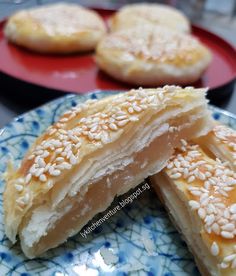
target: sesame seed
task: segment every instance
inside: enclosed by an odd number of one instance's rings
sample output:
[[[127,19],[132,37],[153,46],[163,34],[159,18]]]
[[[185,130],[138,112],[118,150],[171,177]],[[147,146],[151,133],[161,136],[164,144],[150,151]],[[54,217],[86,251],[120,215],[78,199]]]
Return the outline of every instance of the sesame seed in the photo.
[[[190,207],[191,207],[192,210],[196,210],[200,208],[200,205],[197,201],[191,200],[188,202]]]
[[[145,104],[140,104],[140,107],[144,110],[145,110],[149,107]]]
[[[198,178],[201,180],[205,180],[206,178],[205,174],[204,174],[201,172],[198,173]]]
[[[48,133],[50,136],[54,134],[56,131],[55,127],[54,129],[53,127]]]
[[[24,184],[25,183],[24,178],[18,178],[17,181],[17,183],[22,184]]]
[[[236,258],[236,254],[232,254],[227,256],[223,259],[223,262],[227,263],[230,262]]]
[[[35,155],[33,154],[29,156],[28,159],[29,160],[33,160],[31,159],[35,158]]]
[[[62,118],[58,121],[63,122],[67,122],[68,120],[68,118]]]
[[[36,170],[34,174],[34,176],[38,177],[44,172],[44,168],[40,168]]]
[[[208,226],[212,225],[215,220],[215,216],[212,214],[208,215],[207,215],[204,220],[207,226],[208,224]]]
[[[88,132],[88,137],[91,141],[94,140],[94,134],[90,132]]]
[[[56,160],[58,162],[63,162],[64,160],[64,158],[62,157],[57,157]]]
[[[213,223],[213,225],[211,227],[213,232],[218,235],[220,234],[220,228],[218,224],[217,223]]]
[[[233,239],[234,238],[234,234],[230,232],[225,231],[221,231],[221,233],[220,233],[223,238],[228,239]]]
[[[236,214],[236,204],[232,204],[234,205],[231,205],[229,209],[232,214]]]
[[[199,187],[189,186],[188,189],[190,191],[199,191],[201,189]]]
[[[218,192],[223,195],[223,196],[228,197],[227,191],[226,193],[223,189],[219,189]]]
[[[38,162],[39,167],[43,168],[47,165],[46,164],[44,160],[45,159],[39,158],[37,164]]]
[[[19,184],[16,184],[14,185],[16,190],[19,192],[23,191],[24,187],[23,186]]]
[[[206,213],[205,209],[201,208],[198,209],[198,214],[201,219],[204,219],[206,217]]]
[[[221,203],[215,203],[215,206],[221,209],[225,209],[225,204]]]
[[[48,157],[49,156],[49,152],[46,150],[42,153],[41,157],[44,158]]]
[[[173,179],[177,179],[181,177],[181,173],[174,173],[176,174],[172,174],[170,177]]]
[[[41,174],[39,177],[39,180],[43,182],[46,182],[47,180],[47,178],[45,174]]]
[[[98,141],[101,140],[101,132],[99,132],[99,133],[94,135],[94,139]]]
[[[236,258],[234,258],[233,262],[232,260],[231,268],[234,268],[232,269],[236,268]]]
[[[188,183],[190,183],[194,181],[195,180],[195,176],[193,175],[192,175],[188,178],[187,182],[188,180]]]
[[[167,169],[172,169],[174,165],[173,162],[169,162],[171,163],[169,163],[168,162]]]
[[[116,124],[112,123],[110,123],[109,126],[110,129],[113,130],[117,130],[118,129]]]
[[[90,130],[92,133],[97,131],[98,127],[98,124],[97,124],[93,126]]]
[[[109,118],[108,122],[110,123],[114,123],[115,121],[115,119],[113,118]]]
[[[121,127],[127,124],[129,121],[127,118],[126,120],[118,121],[117,124],[120,128]]]
[[[134,111],[133,107],[129,107],[128,110],[129,113],[132,114],[134,113]]]
[[[205,181],[204,183],[204,187],[208,190],[209,190],[211,185],[209,181]]]
[[[30,181],[32,177],[32,174],[30,173],[28,173],[25,179],[25,183],[28,184]]]
[[[29,193],[25,193],[25,194],[22,198],[23,202],[26,204],[28,204],[30,199]]]
[[[120,110],[118,111],[117,111],[116,115],[119,116],[126,116],[127,118],[127,116],[126,112]]]
[[[214,257],[215,256],[219,255],[219,250],[220,252],[218,244],[215,242],[213,242],[211,248],[211,253]]]
[[[192,190],[194,191],[190,191],[191,194],[195,196],[201,196],[202,193],[200,191],[196,191]]]
[[[46,185],[47,185],[48,188],[51,189],[53,185],[53,182],[50,180],[49,180]]]
[[[222,226],[221,229],[228,232],[231,232],[235,230],[235,227],[233,223],[229,223],[227,224]]]
[[[16,203],[20,205],[22,207],[26,206],[25,205],[25,201],[24,203],[23,197],[19,197],[21,198],[16,199]]]
[[[176,160],[174,160],[174,164],[176,168],[180,168],[180,162]]]
[[[140,106],[134,105],[133,106],[134,111],[138,112],[138,113],[142,111],[142,108]]]
[[[229,264],[227,263],[222,262],[220,265],[221,268],[224,269],[228,268],[229,266]]]
[[[218,224],[221,225],[227,224],[229,221],[226,219],[222,217],[219,219],[218,220]]]
[[[57,169],[54,169],[50,171],[49,169],[49,171],[50,175],[55,176],[59,176],[61,173],[61,171]]]
[[[208,178],[212,176],[212,174],[211,173],[207,171],[206,173],[205,171],[205,176]]]
[[[71,165],[75,165],[77,162],[77,158],[72,154],[70,157],[70,163]]]
[[[108,130],[108,126],[104,125],[102,125],[102,129],[107,130]]]
[[[33,164],[29,170],[29,174],[30,173],[33,175],[36,173],[38,165],[37,164]],[[36,166],[37,166],[37,167],[36,168]]]
[[[70,163],[64,162],[61,164],[63,165],[65,169],[69,170],[73,167],[72,166]]]
[[[130,116],[129,119],[129,121],[136,122],[134,121],[139,121],[139,118],[136,116]]]
[[[182,139],[180,140],[183,146],[187,146],[187,144],[186,140]]]
[[[110,139],[109,140],[108,133],[106,132],[102,132],[101,136],[101,140],[104,144],[109,143]]]

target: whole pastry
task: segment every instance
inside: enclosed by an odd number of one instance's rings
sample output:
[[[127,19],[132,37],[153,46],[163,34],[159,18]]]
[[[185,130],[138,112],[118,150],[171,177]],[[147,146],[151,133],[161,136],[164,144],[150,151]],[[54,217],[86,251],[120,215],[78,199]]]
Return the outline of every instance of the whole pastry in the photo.
[[[95,12],[82,7],[76,4],[60,3],[20,11],[11,16],[5,26],[4,32],[8,40],[16,44],[37,52],[61,54],[88,51],[94,49],[98,42],[106,32],[106,27],[101,17]]]
[[[176,9],[166,5],[145,3],[138,4],[133,4],[125,6],[113,16],[111,18],[109,21],[110,30],[115,31],[125,29],[132,27],[146,24],[150,24],[156,26],[161,26],[168,27],[177,31],[186,33],[190,32],[190,25],[189,21],[185,15]]]
[[[149,86],[169,84],[187,84],[192,83],[199,79],[211,60],[211,54],[207,48],[195,38],[190,35],[179,33],[168,28],[158,27],[154,27],[150,25],[144,25],[112,33],[100,41],[96,50],[96,60],[99,67],[111,76],[119,80],[132,84]]]

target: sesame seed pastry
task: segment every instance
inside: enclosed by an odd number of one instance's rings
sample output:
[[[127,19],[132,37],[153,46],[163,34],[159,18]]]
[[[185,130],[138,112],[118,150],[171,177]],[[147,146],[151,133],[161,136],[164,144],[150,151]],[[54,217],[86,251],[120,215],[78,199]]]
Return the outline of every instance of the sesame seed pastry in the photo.
[[[211,132],[197,140],[197,142],[201,144],[201,146],[213,153],[215,157],[217,157],[222,160],[227,161],[229,162],[229,166],[230,166],[232,170],[236,171],[236,131],[226,126],[217,124]]]
[[[27,257],[32,258],[62,243],[82,229],[94,216],[109,207],[115,196],[123,194],[143,181],[146,177],[159,171],[165,166],[173,151],[183,137],[191,138],[206,134],[213,126],[212,120],[208,110],[205,95],[206,89],[183,88],[175,86],[167,86],[156,89],[139,89],[116,95],[107,97],[101,100],[88,101],[66,112],[59,120],[37,139],[25,157],[17,171],[10,165],[7,173],[5,190],[3,195],[6,234],[12,242],[16,242],[17,234],[20,239],[22,249]],[[158,150],[158,155],[152,154]]]
[[[231,276],[236,275],[236,174],[228,165],[228,163],[208,155],[198,144],[187,143],[186,140],[182,140],[182,144],[169,161],[167,167],[160,173],[151,177],[151,181],[156,192],[159,195],[167,209],[174,223],[182,234],[194,256],[199,269],[202,275],[227,276]]]
[[[58,3],[19,11],[9,17],[4,29],[5,35],[9,41],[18,45],[34,51],[42,53],[63,54],[93,50],[99,41],[106,33],[106,27],[101,17],[94,11],[82,7],[76,4],[66,3]]]
[[[192,83],[199,79],[211,61],[211,54],[207,48],[196,38],[190,35],[177,32],[167,28],[149,25],[145,25],[119,31],[109,34],[98,43],[96,50],[96,61],[99,67],[109,75],[118,80],[132,84],[138,85],[151,86],[170,84],[187,84]]]
[[[150,24],[154,26],[161,26],[170,28],[180,32],[186,33],[190,33],[190,23],[186,16],[180,11],[172,7],[166,5],[146,3],[140,3],[138,4],[126,5],[111,17],[109,24],[111,31],[115,31],[125,29],[127,29],[131,27],[138,26],[146,24]]]

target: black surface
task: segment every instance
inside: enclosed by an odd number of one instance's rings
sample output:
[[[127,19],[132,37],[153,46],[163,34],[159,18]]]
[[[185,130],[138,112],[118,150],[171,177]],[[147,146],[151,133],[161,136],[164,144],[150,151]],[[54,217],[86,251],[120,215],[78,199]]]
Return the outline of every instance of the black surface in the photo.
[[[10,121],[15,117],[32,109],[45,103],[49,101],[65,95],[70,93],[65,93],[31,84],[25,82],[8,76],[0,72],[0,128]]]

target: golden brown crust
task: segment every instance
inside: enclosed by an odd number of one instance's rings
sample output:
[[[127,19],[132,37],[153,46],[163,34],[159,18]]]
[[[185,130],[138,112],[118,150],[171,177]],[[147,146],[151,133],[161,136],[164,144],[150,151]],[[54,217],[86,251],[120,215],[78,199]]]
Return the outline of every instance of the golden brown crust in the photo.
[[[190,24],[187,18],[178,10],[166,5],[156,4],[150,4],[143,3],[139,4],[134,4],[125,6],[119,11],[112,16],[109,22],[109,24],[111,31],[116,31],[133,27],[146,24],[150,24],[155,26],[159,26],[168,27],[177,31],[186,33],[190,32]]]
[[[96,12],[87,9],[75,4],[66,4],[61,3],[19,11],[10,17],[5,27],[4,31],[7,38],[12,42],[16,44],[27,48],[31,50],[43,53],[50,53],[63,54],[93,50],[100,39],[105,35],[106,31],[105,25],[102,19]]]
[[[145,25],[113,33],[101,40],[96,49],[96,59],[98,66],[108,74],[117,79],[123,81],[140,85],[179,84],[195,82],[198,79],[209,64],[211,59],[211,55],[207,48],[203,45],[195,38],[189,35],[178,33],[169,29]]]

